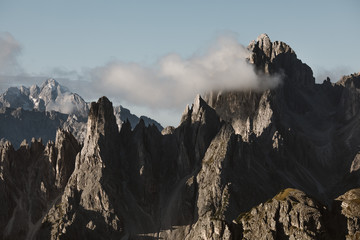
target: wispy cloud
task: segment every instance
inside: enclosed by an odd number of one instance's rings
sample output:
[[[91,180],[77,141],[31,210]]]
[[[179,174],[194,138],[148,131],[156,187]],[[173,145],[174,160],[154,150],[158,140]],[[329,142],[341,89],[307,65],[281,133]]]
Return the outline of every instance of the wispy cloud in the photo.
[[[56,67],[52,69],[49,74],[54,78],[66,78],[74,80],[79,80],[83,78],[82,74],[79,74],[79,72],[75,70],[69,70],[63,67]]]
[[[313,69],[315,77],[317,83],[321,83],[328,77],[330,78],[332,82],[336,82],[340,80],[342,76],[351,74],[350,68],[345,66],[340,66],[336,67],[328,68],[317,66],[316,65]]]
[[[104,66],[93,69],[90,73],[93,89],[100,94],[119,99],[134,104],[144,105],[148,107],[165,109],[174,108],[182,108],[193,99],[196,94],[216,90],[246,90],[250,89],[261,90],[274,87],[278,85],[280,81],[279,76],[259,76],[255,73],[253,65],[247,63],[246,58],[249,54],[247,50],[243,45],[239,44],[235,38],[231,37],[221,37],[203,53],[193,55],[192,57],[184,59],[179,54],[170,54],[161,58],[153,66],[146,66],[135,63],[129,63],[118,61],[112,62]]]
[[[5,75],[18,74],[21,69],[21,68],[18,62],[18,56],[20,55],[21,51],[21,47],[19,43],[17,41],[10,33],[6,32],[0,32],[0,74]]]
[[[20,56],[22,48],[18,41],[8,32],[0,32],[0,91],[2,92],[11,86],[24,84],[23,83],[24,78],[19,79],[18,76],[23,74],[23,69],[19,63],[18,58]]]

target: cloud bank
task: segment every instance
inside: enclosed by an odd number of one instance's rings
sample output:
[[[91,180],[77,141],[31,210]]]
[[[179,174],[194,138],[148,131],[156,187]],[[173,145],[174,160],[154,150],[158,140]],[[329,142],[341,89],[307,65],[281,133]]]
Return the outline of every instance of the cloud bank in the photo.
[[[19,55],[21,52],[21,46],[11,34],[7,32],[0,32],[0,74],[7,74],[9,75],[18,73],[20,69],[20,66],[17,59]]]
[[[152,65],[148,65],[118,61],[113,61],[105,65],[91,69],[84,69],[80,72],[60,67],[54,68],[48,73],[38,74],[42,76],[54,77],[74,92],[78,93],[88,101],[93,101],[104,95],[110,98],[116,105],[120,104],[129,107],[133,110],[138,109],[137,114],[144,114],[152,117],[172,125],[178,121],[179,115],[187,104],[191,103],[197,94],[203,94],[210,91],[243,90],[262,90],[276,87],[280,81],[280,76],[257,75],[253,65],[248,63],[246,59],[251,53],[233,37],[227,36],[219,38],[202,52],[198,52],[190,57],[184,58],[177,54],[170,54],[162,57]],[[11,86],[18,85],[40,84],[48,77],[35,77],[25,73],[18,62],[18,58],[21,53],[21,46],[10,33],[0,33],[0,87],[2,91]]]
[[[161,58],[153,66],[146,66],[134,63],[128,63],[117,61],[112,62],[104,66],[93,69],[90,73],[91,80],[94,91],[112,98],[116,98],[131,104],[142,105],[153,108],[167,109],[176,108],[183,108],[186,104],[191,102],[196,95],[215,90],[262,90],[276,87],[280,81],[280,77],[276,76],[259,76],[255,73],[254,66],[248,63],[246,59],[249,55],[248,51],[243,45],[239,44],[235,38],[229,37],[221,37],[204,52],[185,59],[177,54],[170,54]]]

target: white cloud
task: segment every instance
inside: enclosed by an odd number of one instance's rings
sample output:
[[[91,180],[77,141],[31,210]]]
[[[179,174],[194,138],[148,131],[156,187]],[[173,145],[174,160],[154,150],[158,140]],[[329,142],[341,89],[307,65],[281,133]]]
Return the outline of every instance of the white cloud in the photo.
[[[195,55],[189,58],[185,59],[177,54],[170,54],[161,58],[153,66],[145,66],[134,63],[128,63],[117,61],[112,62],[104,66],[96,68],[91,71],[90,76],[94,90],[102,95],[118,99],[136,105],[143,105],[153,108],[167,109],[176,108],[181,109],[194,98],[196,94],[216,90],[262,90],[275,87],[280,82],[280,78],[276,76],[259,76],[255,73],[254,66],[247,63],[246,58],[249,54],[248,50],[231,37],[221,37],[204,53]]]
[[[48,77],[53,77],[73,91],[79,94],[87,100],[92,101],[104,95],[110,98],[116,104],[127,106],[139,115],[144,114],[166,123],[174,125],[179,119],[181,113],[186,105],[192,102],[196,95],[215,90],[262,90],[275,87],[280,83],[280,76],[260,76],[255,73],[254,66],[247,63],[246,58],[249,54],[248,50],[232,37],[221,37],[205,51],[195,54],[188,58],[184,58],[177,54],[170,54],[163,57],[152,65],[146,65],[117,61],[113,61],[108,64],[92,69],[84,69],[80,72],[63,68],[54,68],[47,73],[40,74],[46,77],[33,77],[23,72],[18,62],[18,57],[21,52],[21,46],[10,33],[0,33],[0,89],[4,90],[10,86],[19,85],[40,84]]]

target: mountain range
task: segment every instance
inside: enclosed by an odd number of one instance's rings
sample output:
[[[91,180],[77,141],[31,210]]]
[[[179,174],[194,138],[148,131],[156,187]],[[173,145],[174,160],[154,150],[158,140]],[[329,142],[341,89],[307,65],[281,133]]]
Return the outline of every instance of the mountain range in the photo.
[[[133,128],[128,121],[122,123],[120,131],[111,101],[104,97],[89,105],[86,129],[82,144],[67,130],[57,129],[55,140],[44,145],[34,138],[30,143],[23,143],[16,151],[10,142],[2,141],[0,145],[0,195],[1,203],[0,236],[4,239],[359,239],[360,233],[360,116],[360,74],[351,74],[334,83],[327,79],[321,84],[316,84],[310,67],[297,58],[294,50],[284,42],[272,42],[266,34],[262,34],[248,45],[249,54],[248,63],[253,65],[257,72],[266,76],[278,74],[282,75],[282,83],[275,88],[259,91],[216,91],[196,96],[192,106],[186,107],[179,126],[165,128],[161,133],[155,125],[148,125],[142,120]]]
[[[50,140],[54,142],[57,128],[69,130],[76,138],[80,143],[84,140],[86,129],[86,124],[90,103],[86,102],[82,97],[75,93],[73,93],[67,88],[61,85],[54,79],[48,79],[40,86],[34,85],[29,88],[23,86],[19,87],[11,87],[0,95],[0,137],[8,140],[18,147],[25,138],[29,143],[33,137],[42,139],[45,143]],[[118,125],[120,129],[123,122],[129,121],[133,129],[141,119],[143,119],[146,125],[154,124],[160,131],[164,128],[160,124],[152,119],[145,116],[138,117],[122,106],[113,107]]]

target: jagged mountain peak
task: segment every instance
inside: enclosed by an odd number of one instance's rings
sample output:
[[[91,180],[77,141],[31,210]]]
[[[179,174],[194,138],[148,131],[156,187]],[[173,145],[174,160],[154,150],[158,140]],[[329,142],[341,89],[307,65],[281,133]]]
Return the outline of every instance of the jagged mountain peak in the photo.
[[[88,112],[88,105],[78,94],[70,92],[68,88],[64,86],[59,84],[55,79],[47,79],[42,85],[35,96],[31,96],[32,99],[37,99],[37,98],[45,102],[46,111],[57,111],[63,113],[70,114],[74,114],[79,116],[86,117]]]
[[[143,115],[139,117],[134,114],[131,113],[130,110],[120,105],[121,106],[115,106],[114,109],[114,114],[116,118],[117,123],[119,127],[119,129],[121,129],[123,124],[128,120],[131,126],[131,130],[132,128],[133,130],[142,118],[146,126],[148,126],[153,124],[157,127],[160,132],[163,128],[160,123],[148,117],[144,116]]]
[[[284,42],[280,41],[271,42],[270,38],[265,34],[263,34],[258,37],[257,41],[253,41],[249,44],[248,48],[251,53],[249,58],[249,62],[255,65],[258,71],[267,74],[281,74],[283,77],[283,82],[299,86],[310,86],[315,84],[315,80],[313,76],[313,73],[310,67],[302,62],[297,56],[295,52],[289,45]]]
[[[40,93],[42,93],[43,97],[46,97],[46,95],[50,95],[53,97],[51,98],[55,98],[59,95],[68,93],[71,94],[72,94],[68,88],[58,83],[55,79],[51,78],[45,81],[40,88]]]
[[[314,84],[311,69],[297,58],[295,52],[285,43],[271,40],[264,34],[250,44],[252,55],[248,62],[255,64],[258,74],[269,75],[282,73],[284,83],[276,88],[262,91],[239,91],[213,92],[203,97],[196,96],[191,107],[186,107],[179,128],[165,128],[162,134],[153,127],[146,127],[144,118],[133,131],[127,120],[119,133],[116,123],[112,104],[105,96],[90,105],[87,134],[82,150],[77,156],[73,172],[74,158],[68,168],[59,172],[65,177],[57,179],[58,191],[53,202],[42,202],[38,209],[43,211],[25,226],[36,226],[35,230],[25,228],[24,232],[37,239],[188,239],[341,239],[359,236],[359,190],[351,191],[336,200],[336,206],[330,211],[328,207],[335,197],[360,184],[359,166],[360,122],[358,101],[360,94],[356,83],[358,74],[345,79],[342,84]],[[0,229],[9,228],[5,225],[18,213],[17,194],[10,191],[14,178],[26,182],[28,178],[20,179],[17,166],[32,177],[37,177],[35,192],[26,185],[18,191],[23,196],[46,196],[52,189],[46,179],[54,179],[54,169],[61,169],[61,164],[54,164],[55,158],[68,150],[63,150],[64,143],[58,140],[50,144],[44,149],[32,150],[31,154],[40,152],[39,160],[49,165],[44,171],[15,164],[25,162],[13,149],[1,149],[0,164],[9,162],[16,157],[13,165],[0,168],[0,173],[8,179],[0,199],[5,199],[7,212]],[[8,237],[17,238],[18,229],[13,229],[14,234]],[[329,101],[333,93],[337,95],[335,101]],[[71,144],[71,149],[77,149],[76,144]],[[64,131],[58,136],[67,136]],[[13,170],[15,178],[8,171]]]
[[[261,91],[231,91],[221,92],[214,91],[205,95],[204,99],[211,107],[215,109],[218,115],[224,120],[231,123],[236,133],[241,135],[246,142],[253,133],[257,136],[260,136],[264,130],[271,127],[275,120],[276,114],[273,113],[285,111],[284,108],[293,112],[304,114],[306,112],[312,110],[312,102],[310,99],[315,97],[308,93],[314,88],[315,80],[311,68],[299,60],[291,47],[285,43],[280,41],[272,42],[267,34],[261,34],[258,38],[249,44],[248,49],[250,52],[249,63],[254,64],[259,76],[275,76],[281,78],[281,84],[274,88]],[[304,93],[303,89],[308,89]]]
[[[111,150],[119,140],[119,132],[117,123],[114,114],[112,104],[107,97],[102,97],[96,102],[92,102],[91,107],[89,113],[87,125],[86,136],[84,142],[84,146],[82,150],[82,156],[90,156],[99,154],[99,150],[103,154],[111,152]],[[102,155],[94,158],[87,158],[82,160],[89,161],[91,162],[88,164],[96,164],[104,161],[110,162],[114,159],[108,159]]]
[[[113,111],[112,110],[112,104],[108,98],[104,96],[100,98],[99,98],[97,102],[92,102],[89,114],[89,118],[97,118],[102,116],[109,110]]]
[[[180,125],[185,122],[189,120],[192,122],[201,121],[201,116],[200,112],[201,112],[203,108],[207,106],[207,103],[203,100],[199,94],[194,98],[193,105],[192,103],[191,107],[188,105],[186,106],[181,118]]]
[[[200,111],[200,109],[203,105],[205,103],[200,94],[198,94],[195,98],[194,100],[193,107],[192,106],[193,113],[196,113]]]
[[[360,71],[359,73],[355,73],[345,76],[344,76],[335,84],[340,85],[346,87],[354,87],[359,89],[360,87]]]
[[[256,45],[263,51],[268,58],[271,58],[272,47],[272,43],[268,35],[266,34],[262,34],[257,38],[256,42]]]
[[[135,132],[137,128],[138,128],[142,129],[146,127],[146,126],[144,121],[141,117],[140,120],[136,127],[135,128]]]
[[[15,108],[21,107],[26,110],[51,111],[56,111],[61,113],[70,114],[74,114],[83,117],[87,117],[88,109],[87,103],[78,95],[69,91],[69,89],[61,85],[54,79],[48,79],[39,87],[36,85],[34,85],[29,88],[23,86],[19,87],[11,87],[2,94],[0,96],[0,106],[4,107]]]
[[[115,118],[112,104],[107,97],[103,96],[96,102],[92,102],[91,105],[88,118],[88,131],[87,136],[91,137],[95,136],[99,133],[103,135],[104,136],[110,134],[117,133],[118,129]]]
[[[29,88],[28,88],[24,86],[20,86],[20,92],[26,95],[29,95],[30,93],[30,92]]]
[[[37,85],[33,85],[28,88],[23,86],[19,87],[10,87],[5,92],[0,95],[0,107],[18,108],[20,107],[26,110],[49,111],[55,111],[66,114],[75,115],[74,117],[87,118],[89,109],[89,104],[82,97],[77,94],[72,92],[53,78],[48,78],[40,87]],[[130,110],[121,106],[114,106],[114,113],[120,130],[122,124],[127,118],[130,122],[132,129],[136,127],[141,117],[144,121],[146,126],[153,124],[161,131],[164,128],[158,122],[145,116],[141,116],[139,117],[131,113]]]
[[[15,150],[9,142],[2,144],[0,141],[0,152],[5,154],[1,158],[0,181],[0,185],[2,192],[0,196],[3,204],[2,215],[13,219],[7,223],[1,222],[0,225],[1,229],[0,234],[1,238],[6,239],[33,239],[35,232],[39,229],[43,215],[47,213],[49,207],[56,199],[60,197],[69,177],[73,171],[76,155],[80,150],[80,146],[71,134],[63,131],[59,130],[57,134],[57,139],[55,143],[51,142],[44,146],[40,140],[33,139],[30,146],[24,142],[19,150]],[[5,201],[4,196],[10,197]]]
[[[47,84],[50,88],[50,86],[55,87],[60,85],[55,79],[51,78],[50,78],[46,80],[45,81],[42,85],[42,87],[46,86]]]
[[[62,85],[59,84],[59,82],[52,78],[50,78],[46,80],[45,81],[41,86],[41,88],[47,87],[50,88],[55,88]]]
[[[48,78],[44,83],[44,85],[49,84],[56,86],[61,85],[53,78]]]
[[[289,45],[284,42],[280,41],[276,41],[272,42],[269,36],[265,33],[263,33],[257,37],[256,41],[254,40],[249,44],[248,49],[251,51],[255,52],[259,50],[263,52],[268,59],[262,59],[264,60],[268,60],[272,61],[277,55],[287,53],[293,54],[296,58],[296,54],[294,51]]]
[[[11,87],[7,89],[4,93],[0,95],[0,107],[18,108],[21,107],[26,110],[32,110],[34,107],[34,103],[28,98],[30,91],[26,88],[22,86],[19,88],[15,87]]]
[[[256,40],[257,42],[261,41],[265,39],[269,39],[270,41],[270,39],[267,33],[263,33],[259,35]]]
[[[0,128],[0,136],[10,140],[17,148],[25,138],[30,142],[32,136],[41,137],[45,140],[55,140],[55,130],[59,127],[70,130],[79,141],[83,143],[86,133],[86,123],[89,111],[90,103],[85,102],[83,98],[77,94],[72,92],[54,79],[47,79],[41,86],[33,85],[28,88],[23,86],[19,87],[11,87],[0,95],[0,108],[5,108],[0,111],[0,120],[5,125]],[[114,107],[114,112],[119,129],[121,129],[122,123],[128,119],[131,125],[131,129],[135,128],[141,117],[144,121],[146,126],[154,124],[160,131],[164,128],[159,123],[152,119],[145,116],[138,117],[122,106]]]

